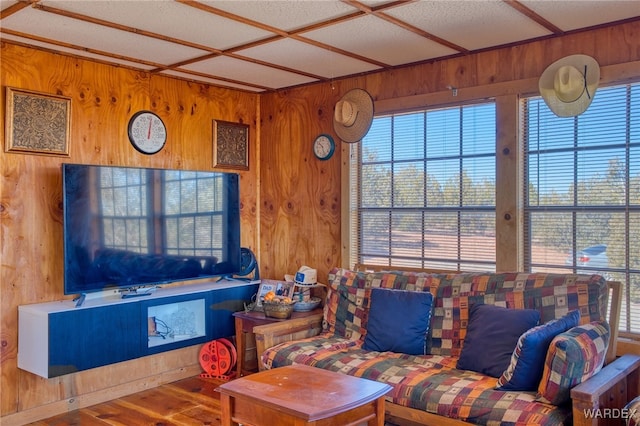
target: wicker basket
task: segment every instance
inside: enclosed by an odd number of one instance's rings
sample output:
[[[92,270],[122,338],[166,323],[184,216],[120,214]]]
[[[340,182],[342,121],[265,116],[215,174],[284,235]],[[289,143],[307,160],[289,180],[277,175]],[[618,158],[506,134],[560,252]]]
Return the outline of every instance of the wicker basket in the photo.
[[[274,302],[263,301],[263,307],[266,318],[267,317],[282,319],[286,319],[290,318],[292,313],[295,302],[289,304]]]

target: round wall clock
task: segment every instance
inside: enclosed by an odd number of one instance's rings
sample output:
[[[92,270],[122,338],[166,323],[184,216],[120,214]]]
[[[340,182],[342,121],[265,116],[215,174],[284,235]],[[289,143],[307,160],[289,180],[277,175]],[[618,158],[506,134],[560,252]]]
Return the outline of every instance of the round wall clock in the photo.
[[[334,154],[335,148],[335,143],[333,139],[330,135],[326,134],[321,134],[314,139],[313,146],[313,151],[316,157],[321,160],[326,160],[330,158]]]
[[[160,117],[156,114],[150,111],[139,111],[133,115],[129,121],[128,128],[128,136],[131,143],[135,149],[144,154],[150,155],[158,152],[165,146],[167,135],[166,128]]]

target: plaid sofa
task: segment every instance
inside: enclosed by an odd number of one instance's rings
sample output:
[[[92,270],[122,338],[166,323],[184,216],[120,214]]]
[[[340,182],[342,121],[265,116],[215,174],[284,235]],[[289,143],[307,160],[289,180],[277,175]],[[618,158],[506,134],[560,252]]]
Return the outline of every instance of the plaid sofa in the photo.
[[[469,423],[491,425],[550,425],[571,424],[571,403],[555,405],[540,397],[537,392],[509,391],[496,390],[496,378],[456,368],[456,363],[463,347],[471,306],[476,303],[496,305],[514,309],[534,309],[540,312],[540,324],[560,317],[573,310],[580,310],[582,326],[604,321],[607,305],[606,281],[600,276],[566,274],[520,273],[467,273],[433,274],[396,271],[382,272],[358,272],[334,267],[329,276],[327,300],[324,308],[323,329],[318,336],[282,343],[266,350],[260,359],[267,369],[295,363],[309,365],[359,377],[385,382],[394,388],[386,398],[392,403]],[[362,346],[366,335],[372,288],[376,287],[414,291],[430,292],[434,296],[426,356],[364,350]],[[563,381],[563,371],[551,371],[551,380]],[[597,361],[583,360],[586,365]]]

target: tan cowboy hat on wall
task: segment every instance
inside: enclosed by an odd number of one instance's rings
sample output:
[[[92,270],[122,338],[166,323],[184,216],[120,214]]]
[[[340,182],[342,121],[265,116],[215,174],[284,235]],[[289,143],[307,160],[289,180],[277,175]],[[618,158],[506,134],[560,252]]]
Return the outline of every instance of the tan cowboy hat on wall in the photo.
[[[560,59],[548,66],[540,77],[539,84],[540,93],[548,107],[559,117],[570,117],[582,114],[589,106],[594,98],[600,77],[600,70],[599,65],[595,59],[587,55],[577,54]]]
[[[349,143],[358,142],[366,135],[370,128],[372,123],[374,111],[373,100],[369,93],[361,89],[353,89],[348,92],[336,103],[333,122],[335,131],[342,141]]]

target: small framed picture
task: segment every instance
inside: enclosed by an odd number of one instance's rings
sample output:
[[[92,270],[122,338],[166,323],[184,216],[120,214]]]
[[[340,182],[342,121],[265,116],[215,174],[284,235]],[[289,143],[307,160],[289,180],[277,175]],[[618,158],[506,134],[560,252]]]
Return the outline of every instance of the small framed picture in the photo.
[[[6,87],[6,133],[5,152],[31,154],[51,155],[69,157],[70,126],[70,118],[71,98],[8,87]]]
[[[280,281],[276,280],[262,279],[259,288],[256,298],[256,306],[261,307],[264,301],[264,297],[268,292],[272,291],[278,296],[280,296],[292,298],[293,292],[294,283],[292,282]]]
[[[242,170],[249,170],[249,126],[244,124],[229,122],[218,120],[213,120],[213,167],[230,168]]]

